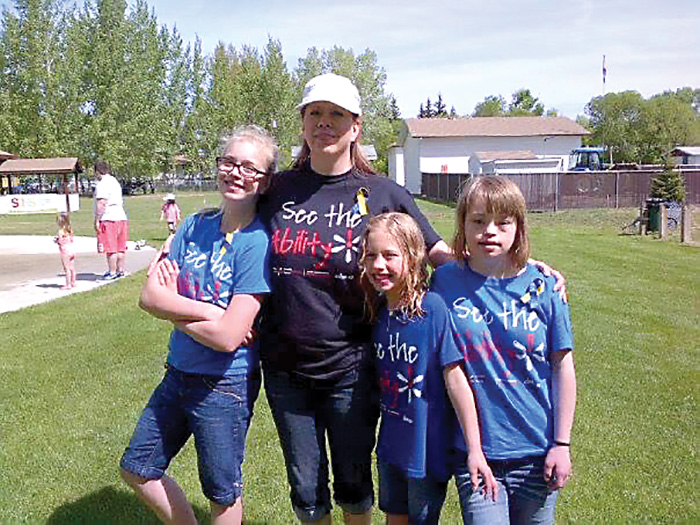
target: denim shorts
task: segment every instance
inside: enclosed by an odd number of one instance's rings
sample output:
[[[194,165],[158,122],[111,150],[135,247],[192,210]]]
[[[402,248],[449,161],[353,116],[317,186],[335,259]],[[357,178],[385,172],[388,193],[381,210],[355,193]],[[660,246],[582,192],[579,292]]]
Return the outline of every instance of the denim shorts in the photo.
[[[463,524],[507,524],[511,523],[554,524],[557,497],[558,491],[550,490],[544,478],[544,457],[525,458],[516,460],[488,461],[498,484],[499,494],[496,502],[481,493],[482,483],[476,493],[472,491],[469,472],[466,467],[466,454],[454,473],[463,516]]]
[[[241,467],[244,456],[246,435],[253,413],[253,406],[260,388],[260,374],[221,377],[184,373],[169,366],[165,376],[153,393],[137,424],[129,444],[121,459],[120,465],[122,469],[146,479],[161,479],[171,461],[193,434],[198,459],[199,475],[203,492],[208,499],[222,506],[229,506],[242,496],[242,476]]]
[[[370,371],[352,371],[338,381],[331,382],[301,378],[282,371],[264,370],[265,388],[284,454],[293,509],[300,521],[316,521],[330,512],[332,507],[329,486],[329,465],[326,449],[326,438],[330,450],[334,500],[347,513],[360,514],[370,509],[374,499],[372,478],[371,457],[375,442],[376,426],[379,414],[376,382]]]
[[[404,471],[398,467],[378,460],[377,466],[379,477],[379,508],[387,514],[408,515],[410,524],[438,524],[443,504],[445,500],[448,482],[435,479],[431,477],[419,478],[409,478]]]

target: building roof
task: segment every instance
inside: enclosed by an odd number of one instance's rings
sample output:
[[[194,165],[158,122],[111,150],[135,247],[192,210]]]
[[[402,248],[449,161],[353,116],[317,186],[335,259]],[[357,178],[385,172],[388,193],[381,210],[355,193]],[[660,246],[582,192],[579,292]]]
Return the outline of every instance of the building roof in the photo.
[[[17,158],[17,155],[0,150],[0,161]]]
[[[700,146],[684,146],[680,147],[675,147],[670,153],[675,156],[681,156],[685,155],[692,156],[700,156]]]
[[[5,161],[0,166],[0,175],[20,175],[43,174],[57,174],[72,173],[82,171],[77,158],[54,158],[32,159],[14,159]]]
[[[427,138],[450,137],[502,137],[511,136],[515,137],[528,136],[582,136],[590,134],[584,127],[566,117],[469,117],[456,119],[434,118],[423,119],[413,118],[405,120],[410,135],[414,137]]]
[[[477,151],[475,154],[480,162],[486,162],[502,160],[533,160],[538,158],[531,150],[513,150],[511,151]]]

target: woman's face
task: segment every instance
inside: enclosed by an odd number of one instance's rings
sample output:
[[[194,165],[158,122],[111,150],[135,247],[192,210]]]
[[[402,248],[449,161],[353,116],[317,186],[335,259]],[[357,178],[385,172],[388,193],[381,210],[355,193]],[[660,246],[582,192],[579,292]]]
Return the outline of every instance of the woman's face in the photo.
[[[351,144],[358,139],[360,131],[360,124],[352,113],[333,103],[321,101],[310,103],[305,107],[303,115],[303,136],[309,146],[312,155],[324,154],[337,156],[345,154],[349,156]]]
[[[218,181],[219,189],[225,199],[238,200],[244,200],[258,194],[267,180],[267,173],[268,163],[264,151],[257,144],[244,140],[238,140],[230,145],[218,162]]]

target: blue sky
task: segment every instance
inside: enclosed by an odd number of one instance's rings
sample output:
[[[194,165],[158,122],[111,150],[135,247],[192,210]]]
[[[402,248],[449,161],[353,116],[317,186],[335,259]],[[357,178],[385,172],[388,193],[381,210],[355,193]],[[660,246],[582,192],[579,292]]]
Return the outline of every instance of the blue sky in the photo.
[[[594,96],[602,94],[602,56],[606,54],[606,92],[636,90],[646,97],[663,91],[686,86],[700,88],[700,1],[694,0],[546,0],[537,1],[493,0],[489,2],[473,0],[359,0],[352,2],[306,0],[147,0],[162,25],[176,26],[185,41],[193,42],[196,34],[201,38],[205,54],[211,52],[219,40],[238,48],[245,44],[262,50],[269,37],[279,40],[291,71],[310,46],[326,50],[336,45],[361,53],[368,48],[374,51],[387,76],[386,91],[394,94],[403,117],[413,117],[428,96],[434,101],[440,91],[448,109],[453,105],[459,114],[469,114],[485,96],[501,94],[508,101],[515,90],[528,87],[546,106],[572,118],[583,113],[585,104]]]

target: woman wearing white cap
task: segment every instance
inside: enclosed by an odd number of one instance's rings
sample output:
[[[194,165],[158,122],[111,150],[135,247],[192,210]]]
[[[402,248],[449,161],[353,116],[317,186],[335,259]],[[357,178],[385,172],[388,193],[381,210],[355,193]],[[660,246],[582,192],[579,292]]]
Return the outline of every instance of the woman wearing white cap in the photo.
[[[373,496],[371,461],[378,411],[375,378],[371,371],[370,327],[363,313],[363,293],[359,284],[360,241],[370,216],[389,211],[402,211],[412,216],[421,227],[434,266],[451,257],[448,246],[433,229],[406,190],[385,177],[375,175],[358,144],[362,126],[360,96],[355,86],[345,77],[327,73],[316,77],[307,83],[299,109],[302,117],[304,145],[292,170],[279,175],[261,205],[261,216],[268,223],[272,237],[273,292],[268,303],[261,332],[261,348],[266,392],[284,451],[293,508],[301,521],[331,523],[331,505],[326,438],[330,449],[334,498],[343,510],[346,523],[369,523]]]

